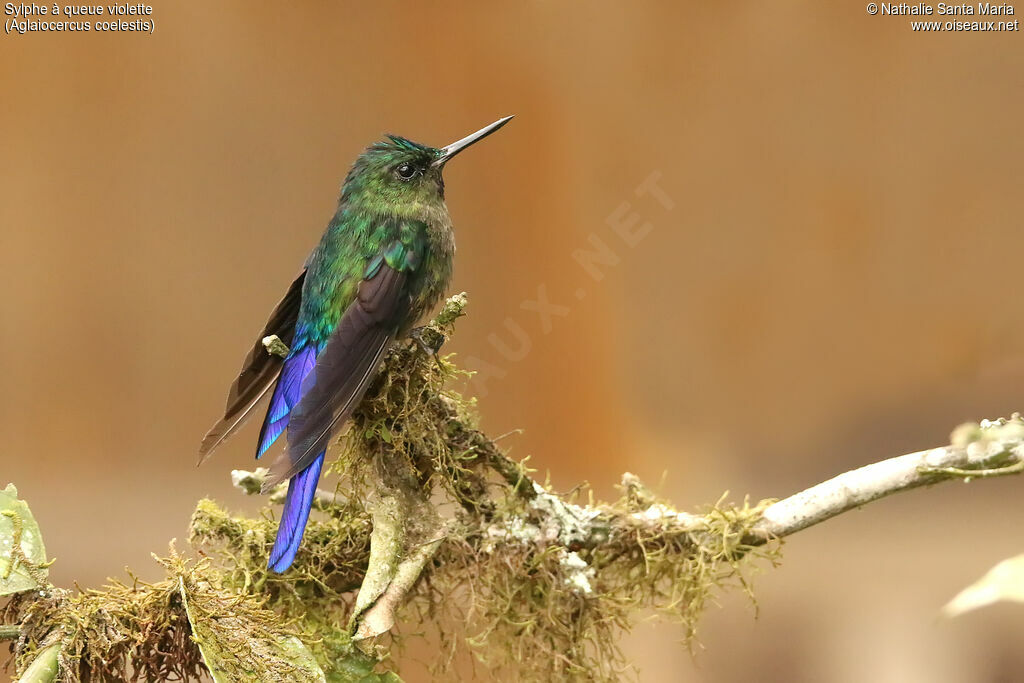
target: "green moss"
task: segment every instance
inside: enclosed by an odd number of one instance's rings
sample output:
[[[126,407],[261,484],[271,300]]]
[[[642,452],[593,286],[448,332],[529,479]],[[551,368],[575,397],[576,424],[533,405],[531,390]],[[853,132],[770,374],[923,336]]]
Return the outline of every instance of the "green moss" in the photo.
[[[437,566],[415,599],[424,603],[417,612],[437,623],[446,655],[434,663],[437,676],[449,675],[455,652],[465,645],[493,678],[538,681],[576,679],[617,681],[629,667],[617,644],[638,613],[652,609],[684,625],[686,640],[694,642],[698,620],[715,591],[737,585],[753,598],[750,576],[755,566],[746,560],[758,557],[773,563],[778,560],[778,545],[749,545],[743,541],[769,500],[754,506],[719,503],[704,510],[701,517],[682,516],[692,528],[682,529],[679,515],[663,503],[644,504],[635,498],[625,497],[614,504],[591,507],[601,513],[593,518],[586,537],[572,547],[546,541],[545,520],[529,502],[507,503],[498,521],[459,542],[448,543],[438,557]]]
[[[356,590],[362,582],[369,555],[370,517],[358,505],[342,504],[328,514],[319,514],[310,520],[301,548],[292,567],[284,575],[268,571],[266,562],[276,531],[276,521],[270,518],[250,519],[230,515],[213,501],[203,500],[198,505],[191,523],[190,540],[196,548],[216,556],[226,585],[239,592],[260,596],[295,629],[302,641],[308,645],[328,675],[354,651],[349,635],[344,627],[350,613]]]
[[[392,349],[386,357],[382,371],[369,389],[342,440],[341,453],[329,470],[341,475],[347,496],[365,500],[368,480],[373,480],[366,468],[383,448],[404,455],[420,474],[422,487],[429,493],[439,487],[463,505],[471,506],[482,497],[485,477],[472,437],[478,421],[475,400],[465,398],[451,388],[452,383],[472,376],[454,363],[454,354],[438,356],[426,352],[414,341]],[[450,298],[432,323],[419,334],[424,339],[445,339],[453,334],[455,321],[463,315],[467,303],[465,293]]]

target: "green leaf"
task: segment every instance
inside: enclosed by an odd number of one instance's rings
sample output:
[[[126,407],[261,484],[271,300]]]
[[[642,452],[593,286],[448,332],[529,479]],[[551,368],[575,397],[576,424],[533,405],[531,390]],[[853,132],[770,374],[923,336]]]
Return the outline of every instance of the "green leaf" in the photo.
[[[208,609],[196,609],[196,602],[204,602],[204,597],[198,589],[190,595],[184,577],[179,577],[179,590],[193,633],[193,640],[197,643],[204,662],[215,683],[235,683],[282,680],[313,683],[326,683],[325,675],[309,649],[295,636],[285,635],[267,636],[264,629],[247,621],[243,611],[218,612],[211,614]]]
[[[18,680],[18,683],[50,683],[56,679],[59,669],[58,660],[62,644],[58,642],[43,648]]]
[[[1024,602],[1024,555],[1019,555],[997,564],[976,582],[963,590],[943,608],[943,614],[948,617],[953,617],[978,608],[1002,601]]]
[[[285,636],[278,641],[282,658],[294,666],[297,672],[309,674],[309,679],[324,682],[326,678],[319,664],[307,646],[297,636]]]
[[[48,581],[46,554],[39,528],[26,503],[18,498],[18,492],[13,484],[9,484],[4,490],[0,491],[0,596],[36,589],[47,585]]]
[[[393,672],[376,673],[374,669],[378,661],[354,649],[351,653],[339,661],[334,662],[334,669],[327,678],[328,683],[402,683],[401,679]]]

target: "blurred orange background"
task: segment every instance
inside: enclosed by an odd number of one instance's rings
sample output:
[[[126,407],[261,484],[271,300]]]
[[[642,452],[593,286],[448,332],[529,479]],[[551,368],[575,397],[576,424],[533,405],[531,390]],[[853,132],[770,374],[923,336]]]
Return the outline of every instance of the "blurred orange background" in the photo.
[[[199,440],[216,416],[246,348],[332,214],[339,184],[354,156],[386,130],[440,146],[511,112],[517,119],[447,169],[447,196],[459,239],[454,291],[469,291],[472,309],[449,348],[473,366],[491,368],[479,406],[490,434],[525,429],[507,442],[565,490],[586,479],[606,498],[624,470],[635,472],[686,509],[731,496],[780,497],[859,464],[944,443],[955,424],[1023,409],[1024,327],[1019,301],[1024,56],[1019,33],[913,33],[907,17],[869,16],[861,3],[342,3],[256,4],[234,0],[217,3],[154,3],[155,33],[0,35],[0,280],[3,286],[0,367],[0,485],[13,480],[42,524],[56,584],[95,586],[129,566],[150,578],[160,574],[148,554],[183,536],[196,499],[209,494],[239,510],[257,507],[230,487],[229,469],[252,466],[253,425],[201,469],[194,467]],[[938,486],[876,503],[789,539],[781,567],[758,576],[759,618],[742,596],[728,595],[703,620],[702,651],[691,659],[675,627],[643,622],[624,643],[643,681],[1010,681],[1024,668],[1024,609],[1001,605],[946,622],[939,607],[998,560],[1021,552],[1019,479]],[[572,255],[597,239],[618,259],[596,281]],[[539,293],[563,309],[546,321],[531,308]],[[611,225],[626,219],[642,238],[629,247]],[[665,196],[635,190],[651,178]]]

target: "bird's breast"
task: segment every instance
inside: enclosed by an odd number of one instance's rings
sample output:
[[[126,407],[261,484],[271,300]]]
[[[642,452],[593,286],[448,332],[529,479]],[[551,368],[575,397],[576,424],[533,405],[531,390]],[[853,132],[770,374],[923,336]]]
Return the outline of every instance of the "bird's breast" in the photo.
[[[414,280],[414,286],[411,295],[411,315],[412,321],[418,321],[430,312],[437,304],[448,288],[452,276],[455,247],[454,232],[446,213],[445,215],[427,223],[427,246],[424,261]]]

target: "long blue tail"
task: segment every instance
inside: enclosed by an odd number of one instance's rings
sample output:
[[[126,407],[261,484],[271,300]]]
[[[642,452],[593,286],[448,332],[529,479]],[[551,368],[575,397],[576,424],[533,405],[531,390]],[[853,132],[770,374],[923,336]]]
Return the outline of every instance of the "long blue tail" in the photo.
[[[295,476],[291,478],[274,546],[267,565],[273,572],[284,572],[293,563],[304,533],[324,459],[325,452],[321,452],[311,465]]]
[[[267,566],[275,572],[284,572],[293,563],[306,526],[324,458],[322,451],[314,462],[307,468],[291,478],[275,542]],[[293,348],[282,369],[261,430],[256,457],[260,458],[287,428],[291,411],[301,398],[301,385],[315,365],[318,349],[311,345],[300,343]]]

